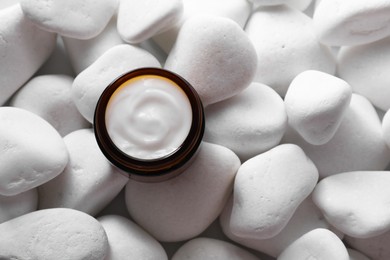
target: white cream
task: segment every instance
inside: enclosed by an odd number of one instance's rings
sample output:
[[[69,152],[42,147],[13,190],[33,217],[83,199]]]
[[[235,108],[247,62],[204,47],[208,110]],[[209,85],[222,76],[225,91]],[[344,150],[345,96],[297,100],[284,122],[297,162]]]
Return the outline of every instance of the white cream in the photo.
[[[122,151],[128,155],[140,159],[155,159],[163,157],[170,154],[179,148],[186,138],[190,130],[192,122],[192,111],[190,102],[187,96],[181,88],[174,82],[164,77],[151,75],[137,77],[129,80],[124,83],[114,92],[109,101],[106,109],[105,120],[108,133],[114,144]]]

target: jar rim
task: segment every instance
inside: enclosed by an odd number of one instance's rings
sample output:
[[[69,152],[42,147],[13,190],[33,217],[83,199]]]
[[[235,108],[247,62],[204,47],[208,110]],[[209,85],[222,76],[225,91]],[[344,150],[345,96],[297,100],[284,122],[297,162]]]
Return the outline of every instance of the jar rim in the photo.
[[[147,67],[137,69],[124,73],[112,81],[106,88],[101,95],[97,103],[94,115],[94,120],[93,127],[98,145],[105,156],[111,163],[123,171],[125,175],[131,178],[142,181],[154,181],[151,179],[166,179],[176,176],[181,168],[188,163],[197,151],[203,138],[205,127],[205,120],[203,104],[198,94],[191,84],[182,77],[175,73],[164,69],[158,68]],[[165,156],[154,159],[143,159],[130,156],[118,148],[111,139],[108,132],[105,120],[105,114],[108,103],[114,92],[121,86],[130,79],[148,75],[164,77],[176,83],[184,92],[189,100],[192,111],[192,123],[188,135],[180,146],[173,152]]]

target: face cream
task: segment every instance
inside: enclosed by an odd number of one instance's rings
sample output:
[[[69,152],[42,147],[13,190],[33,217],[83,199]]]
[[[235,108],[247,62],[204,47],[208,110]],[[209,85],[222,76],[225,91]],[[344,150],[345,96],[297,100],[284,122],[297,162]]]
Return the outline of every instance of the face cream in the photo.
[[[125,153],[135,158],[142,159],[157,159],[168,155],[175,151],[183,143],[187,136],[191,127],[192,119],[192,111],[190,102],[184,91],[173,81],[164,77],[153,75],[146,75],[133,78],[122,84],[113,94],[110,99],[106,108],[105,116],[105,120],[108,133],[111,139],[116,146]]]
[[[142,181],[161,181],[176,176],[188,165],[200,144],[204,131],[204,116],[203,107],[199,97],[189,83],[179,76],[166,70],[154,68],[143,68],[124,74],[109,85],[103,93],[100,98],[95,111],[94,123],[95,135],[99,146],[107,158],[115,165],[126,172],[132,178]]]

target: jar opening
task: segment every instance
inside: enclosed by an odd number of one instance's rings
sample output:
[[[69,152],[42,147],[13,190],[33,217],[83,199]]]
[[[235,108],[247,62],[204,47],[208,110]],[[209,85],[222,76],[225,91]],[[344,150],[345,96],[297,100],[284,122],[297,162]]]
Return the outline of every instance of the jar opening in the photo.
[[[145,160],[151,160],[161,158],[173,153],[181,146],[190,131],[192,120],[192,109],[189,99],[184,91],[173,81],[164,77],[153,75],[142,75],[127,80],[116,89],[110,98],[106,107],[105,118],[106,128],[111,139],[116,146],[125,153],[134,158]]]

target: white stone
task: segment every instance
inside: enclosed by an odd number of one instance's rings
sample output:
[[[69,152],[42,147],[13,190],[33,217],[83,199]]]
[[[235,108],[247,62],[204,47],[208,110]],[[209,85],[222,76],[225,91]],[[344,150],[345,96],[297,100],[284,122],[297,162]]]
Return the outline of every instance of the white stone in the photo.
[[[46,182],[60,174],[65,167],[68,161],[68,153],[65,145],[60,135],[50,124],[40,117],[26,110],[12,107],[0,107],[0,186],[0,195],[12,196],[36,187]]]
[[[0,105],[3,105],[12,94],[19,88],[34,74],[50,55],[55,46],[56,38],[55,34],[43,31],[39,29],[26,19],[19,5],[12,5],[11,7],[0,10]]]
[[[233,151],[240,157],[241,161],[245,161],[250,158],[263,152],[279,144],[286,129],[287,123],[287,117],[283,101],[279,95],[272,89],[265,85],[258,83],[252,83],[250,86],[237,95],[226,100],[208,106],[205,110],[206,118],[206,124],[204,140],[225,146]]]
[[[285,4],[302,11],[308,8],[312,1],[313,0],[247,0],[253,3],[255,7],[256,8],[260,6],[271,6]]]
[[[315,10],[313,18],[315,29],[320,41],[328,45],[334,46],[353,45],[358,45],[376,41],[390,35],[390,2],[387,0],[372,0],[368,1],[362,0],[349,1],[337,0],[326,0],[319,3]]]
[[[180,30],[177,40],[166,61],[165,68],[174,71],[186,79],[196,89],[202,100],[205,106],[228,98],[237,94],[247,87],[248,87],[252,80],[256,69],[256,53],[252,44],[244,32],[236,23],[229,19],[220,17],[206,16],[197,16],[187,20]]]
[[[348,236],[345,237],[345,242],[353,248],[366,255],[369,259],[376,260],[386,260],[390,259],[390,249],[389,245],[390,241],[390,231],[389,231],[381,235],[369,238],[361,239],[363,238],[355,238]]]
[[[347,249],[349,256],[349,260],[370,260],[370,259],[361,253],[355,250],[348,248]]]
[[[357,171],[353,172],[347,172],[334,175],[328,177],[319,182],[313,193],[313,201],[321,210],[328,221],[339,230],[349,236],[360,238],[366,238],[379,235],[390,229],[390,210],[387,205],[390,204],[390,191],[388,188],[390,185],[390,172],[386,171],[379,171],[375,172],[365,171]]]
[[[316,229],[307,233],[295,241],[290,245],[278,256],[277,260],[292,260],[313,259],[320,260],[349,260],[349,256],[347,251],[344,245],[340,239],[336,235],[330,231],[326,229]]]
[[[388,147],[390,148],[390,108],[385,114],[382,120],[382,126],[383,136]]]
[[[205,230],[218,216],[222,210],[232,190],[233,182],[236,172],[240,165],[238,157],[230,150],[222,146],[206,143],[202,143],[196,158],[190,166],[185,171],[175,178],[159,183],[143,183],[134,181],[130,179],[126,187],[126,201],[127,207],[132,218],[142,227],[159,241],[169,242],[185,240],[195,237]]]
[[[314,6],[315,8],[314,9],[318,7],[319,3],[323,0],[313,0],[314,2]]]
[[[126,185],[128,178],[120,173],[118,169],[110,164],[97,145],[95,137],[92,129],[83,129],[71,133],[63,138],[69,153],[69,163],[61,174],[52,180],[40,186],[38,190],[40,199],[39,207],[42,209],[49,208],[63,207],[76,209],[87,213],[91,215],[95,215],[107,205],[121,190]]]
[[[161,66],[155,57],[141,48],[125,44],[121,44],[111,48],[101,56],[92,64],[78,75],[73,82],[72,91],[72,97],[80,113],[90,122],[92,122],[95,109],[97,102],[105,88],[114,80],[121,75],[132,70],[143,67],[159,67]]]
[[[201,259],[224,260],[260,260],[260,259],[247,251],[239,247],[228,242],[210,238],[200,237],[191,240],[187,242],[177,250],[175,254],[173,255],[172,260],[197,260]]]
[[[341,123],[345,112],[349,105],[352,94],[351,88],[347,82],[334,76],[319,71],[309,70],[301,73],[296,76],[291,83],[284,98],[289,125],[293,128],[301,135],[304,140],[313,145],[319,145],[327,143],[334,135]]]
[[[321,228],[332,229],[329,224],[325,221],[323,216],[309,197],[301,203],[288,223],[282,231],[277,235],[271,238],[265,239],[256,239],[240,237],[233,234],[230,229],[230,224],[231,212],[233,204],[233,195],[222,212],[220,219],[220,223],[224,232],[227,237],[236,242],[245,246],[265,253],[271,256],[276,257],[289,245],[304,234],[314,229]],[[342,239],[342,233],[337,235]]]
[[[167,260],[168,258],[166,253],[161,245],[155,239],[129,219],[115,215],[106,215],[97,219],[103,227],[107,235],[110,249],[105,260],[141,259],[154,260]]]
[[[14,196],[4,196],[0,195],[0,224],[6,221],[10,220],[14,218],[28,213],[34,211],[38,208],[38,194],[36,189],[32,189]]]
[[[316,70],[325,72],[333,75],[335,71],[335,60],[331,53],[329,48],[320,44],[316,38],[311,18],[297,10],[284,5],[278,6],[274,6],[259,8],[253,13],[248,22],[245,30],[256,48],[258,64],[254,81],[268,85],[277,91],[281,96],[285,95],[290,83],[296,75],[306,70]]]
[[[8,7],[19,4],[20,0],[2,0],[0,3],[0,9],[8,8]]]
[[[242,164],[237,173],[234,184],[234,198],[232,212],[230,222],[230,229],[233,234],[242,237],[258,239],[270,238],[278,234],[285,227],[297,208],[301,203],[313,190],[318,180],[318,172],[315,166],[302,150],[298,146],[291,144],[285,144],[276,147],[266,152],[252,158]]]
[[[285,2],[287,3],[286,4],[301,11],[306,11],[310,6],[313,1],[316,1],[314,0],[289,0]]]
[[[186,19],[199,15],[209,15],[223,17],[228,18],[236,22],[239,26],[243,28],[251,12],[251,5],[248,1],[238,0],[215,0],[211,1],[207,0],[183,0],[184,8],[184,12],[183,16],[185,20]]]
[[[289,127],[283,138],[283,142],[290,143],[294,143],[301,147],[314,163],[317,167],[321,178],[342,172],[371,170],[369,171],[379,171],[385,169],[390,160],[390,152],[383,137],[381,123],[375,110],[371,103],[366,98],[353,93],[350,104],[339,127],[334,136],[328,143],[321,145],[312,145],[308,143]]]
[[[156,0],[149,1],[127,0],[121,0],[118,12],[118,31],[124,41],[131,43],[139,43],[150,38],[155,35],[163,32],[169,29],[179,22],[180,19],[183,12],[183,0],[168,0],[164,1]]]
[[[354,92],[362,95],[369,99],[374,105],[382,110],[387,111],[390,107],[390,88],[388,87],[390,83],[390,75],[387,69],[390,65],[390,37],[368,44],[350,47],[342,47],[339,52],[338,57],[338,75],[350,84]]]
[[[120,37],[117,31],[117,18],[115,14],[109,22],[102,32],[98,35],[90,39],[78,39],[66,37],[62,37],[69,58],[73,68],[76,74],[80,73],[94,62],[105,52],[114,46],[119,45],[124,43]]]
[[[10,104],[13,106],[25,109],[38,115],[48,122],[63,136],[78,129],[86,128],[90,125],[78,111],[71,97],[71,89],[73,81],[72,77],[64,75],[41,75],[33,78],[24,85],[13,97]]]
[[[192,17],[199,15],[209,15],[228,18],[236,22],[242,28],[243,28],[252,10],[250,2],[245,0],[215,0],[211,1],[207,0],[183,0],[184,10],[181,21],[179,22],[170,29],[164,32],[153,37],[153,40],[168,54],[176,40],[176,38],[181,27],[186,20]]]
[[[88,39],[96,36],[102,31],[118,8],[119,0],[106,0],[102,1],[90,0],[83,0],[82,2],[75,0],[69,0],[65,1],[59,0],[19,0],[24,13],[29,20],[39,27],[47,31],[58,33],[60,35],[80,39]]]
[[[96,219],[84,213],[70,209],[47,209],[33,212],[0,224],[0,231],[1,235],[0,244],[0,259],[16,259],[63,260],[104,260],[109,249],[106,235],[103,228]]]

